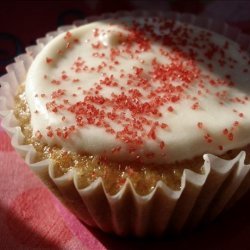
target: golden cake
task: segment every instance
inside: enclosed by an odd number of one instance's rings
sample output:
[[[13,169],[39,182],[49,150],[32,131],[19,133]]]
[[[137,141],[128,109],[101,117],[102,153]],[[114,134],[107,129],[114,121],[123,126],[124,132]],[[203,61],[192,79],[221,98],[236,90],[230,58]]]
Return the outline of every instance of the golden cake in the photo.
[[[178,21],[154,16],[135,16],[125,16],[103,19],[73,28],[56,36],[45,45],[34,59],[15,97],[14,115],[23,135],[22,145],[32,145],[35,150],[32,165],[49,159],[47,173],[41,177],[46,183],[50,182],[65,194],[65,198],[56,192],[61,199],[73,201],[69,207],[84,207],[92,221],[86,223],[120,234],[160,234],[170,227],[177,229],[196,223],[192,221],[192,209],[197,210],[201,201],[204,205],[200,217],[204,217],[214,198],[219,200],[214,210],[218,214],[237,192],[242,182],[246,181],[249,166],[244,164],[245,151],[248,160],[250,137],[250,118],[249,55],[236,43],[224,36],[211,31]],[[135,220],[125,227],[126,213],[121,223],[122,211],[126,210],[126,200],[133,203],[130,213]],[[166,215],[163,225],[151,213],[156,207]],[[104,211],[112,222],[108,225],[107,221],[98,209],[102,205],[107,207]],[[184,218],[178,223],[178,210],[183,210]],[[156,229],[150,229],[151,223],[156,224],[156,220],[161,225]],[[145,226],[140,226],[143,215],[147,215]],[[225,198],[219,199],[220,195],[225,190]],[[211,195],[206,195],[212,187]],[[215,165],[215,174],[211,168]],[[216,176],[219,172],[220,182]],[[83,194],[87,189],[88,195]]]

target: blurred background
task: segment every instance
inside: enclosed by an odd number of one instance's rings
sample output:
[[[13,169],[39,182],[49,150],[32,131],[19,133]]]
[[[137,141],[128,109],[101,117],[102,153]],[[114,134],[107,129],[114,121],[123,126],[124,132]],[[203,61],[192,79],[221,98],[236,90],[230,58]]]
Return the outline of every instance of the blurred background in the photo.
[[[67,24],[71,24],[74,20],[81,19],[91,15],[98,15],[107,12],[112,12],[120,10],[150,10],[173,11],[191,13],[197,15],[201,15],[224,21],[238,27],[245,33],[250,34],[250,1],[237,1],[197,0],[195,1],[173,0],[102,0],[62,1],[58,0],[56,1],[1,1],[0,6],[0,75],[5,74],[5,66],[11,63],[16,55],[23,53],[26,47],[35,43],[36,39],[43,36],[48,32],[54,30],[59,26]]]

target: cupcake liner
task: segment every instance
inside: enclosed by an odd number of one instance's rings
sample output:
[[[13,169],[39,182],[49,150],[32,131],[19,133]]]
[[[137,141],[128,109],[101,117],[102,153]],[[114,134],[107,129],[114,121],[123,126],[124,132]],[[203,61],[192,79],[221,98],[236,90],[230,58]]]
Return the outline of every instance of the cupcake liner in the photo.
[[[87,224],[101,229],[106,232],[111,232],[121,235],[134,235],[139,236],[150,235],[160,235],[165,232],[177,232],[191,229],[202,223],[210,221],[220,214],[222,210],[231,205],[249,190],[250,184],[250,166],[244,163],[246,153],[242,151],[233,160],[224,160],[212,154],[204,154],[204,174],[198,174],[186,169],[181,179],[181,189],[177,191],[173,190],[159,180],[155,188],[150,194],[143,196],[137,194],[128,178],[118,194],[111,195],[106,192],[101,177],[85,188],[80,189],[77,173],[72,169],[62,176],[56,178],[53,162],[49,160],[44,160],[40,162],[35,162],[36,152],[32,145],[24,145],[24,137],[13,113],[14,98],[18,84],[23,83],[30,65],[36,56],[47,43],[57,35],[72,28],[89,22],[113,17],[155,15],[181,21],[211,30],[222,34],[238,43],[246,50],[250,52],[250,37],[242,34],[238,30],[223,23],[219,23],[214,20],[187,14],[181,14],[173,12],[160,13],[156,12],[135,11],[133,12],[118,12],[114,14],[106,14],[77,21],[72,25],[59,27],[57,31],[49,32],[45,37],[37,39],[37,45],[26,48],[26,53],[15,58],[15,62],[7,67],[7,74],[0,78],[0,114],[2,118],[2,126],[10,136],[12,145],[34,172],[38,175],[54,194],[82,220]]]

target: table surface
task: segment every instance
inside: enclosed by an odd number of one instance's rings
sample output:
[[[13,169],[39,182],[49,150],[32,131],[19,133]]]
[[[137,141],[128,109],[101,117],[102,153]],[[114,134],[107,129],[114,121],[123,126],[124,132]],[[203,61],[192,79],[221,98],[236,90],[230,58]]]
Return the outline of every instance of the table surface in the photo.
[[[0,249],[86,249],[90,250],[109,249],[243,249],[250,249],[250,191],[234,207],[227,211],[214,222],[205,228],[197,230],[191,234],[175,238],[153,239],[124,239],[109,235],[87,227],[81,223],[66,209],[60,203],[46,188],[37,177],[33,174],[20,157],[12,148],[9,138],[0,126]],[[111,0],[104,1],[97,0],[93,1],[62,1],[58,2],[54,1],[45,2],[39,1],[34,2],[30,1],[0,3],[0,75],[5,72],[5,66],[12,62],[15,55],[23,52],[25,47],[34,44],[35,39],[42,36],[50,30],[55,30],[57,26],[69,24],[75,19],[83,18],[89,15],[102,13],[107,11],[145,9],[171,10],[192,13],[207,16],[225,21],[240,28],[244,32],[250,34],[250,3],[246,1],[185,1],[174,0],[170,1],[146,1],[119,0],[114,6]]]

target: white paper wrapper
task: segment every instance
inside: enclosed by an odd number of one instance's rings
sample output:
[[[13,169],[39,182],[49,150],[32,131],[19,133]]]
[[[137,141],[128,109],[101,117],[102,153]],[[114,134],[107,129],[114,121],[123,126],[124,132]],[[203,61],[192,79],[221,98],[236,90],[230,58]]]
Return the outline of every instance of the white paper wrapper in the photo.
[[[153,192],[145,196],[141,196],[136,193],[129,179],[117,194],[112,196],[107,193],[100,178],[84,189],[79,188],[77,174],[72,170],[60,177],[55,177],[53,164],[48,160],[34,162],[36,153],[32,145],[23,145],[23,136],[13,113],[14,98],[18,84],[24,82],[29,67],[35,57],[47,42],[60,33],[79,25],[100,19],[125,15],[134,16],[151,15],[162,16],[192,24],[223,34],[237,42],[246,50],[250,52],[250,38],[242,34],[236,29],[212,20],[187,14],[180,14],[172,12],[160,13],[150,13],[142,11],[134,12],[120,12],[113,14],[107,14],[97,17],[91,17],[82,21],[76,21],[75,25],[59,27],[57,31],[48,33],[45,37],[37,40],[37,45],[27,48],[26,53],[15,58],[15,62],[7,67],[7,74],[0,78],[0,114],[2,118],[2,126],[10,136],[12,145],[30,167],[44,182],[56,196],[78,216],[86,224],[97,227],[107,232],[112,232],[119,235],[129,235],[144,236],[149,234],[154,235],[160,235],[166,232],[177,232],[194,227],[205,221],[209,221],[218,215],[221,211],[241,197],[250,188],[250,165],[245,165],[244,161],[246,153],[242,152],[232,160],[225,160],[210,154],[203,155],[205,173],[201,175],[185,169],[181,182],[181,190],[175,191],[166,186],[163,182],[159,181]]]

